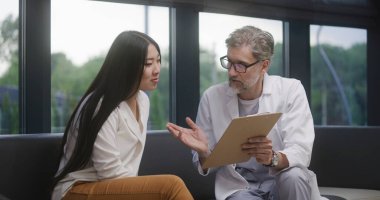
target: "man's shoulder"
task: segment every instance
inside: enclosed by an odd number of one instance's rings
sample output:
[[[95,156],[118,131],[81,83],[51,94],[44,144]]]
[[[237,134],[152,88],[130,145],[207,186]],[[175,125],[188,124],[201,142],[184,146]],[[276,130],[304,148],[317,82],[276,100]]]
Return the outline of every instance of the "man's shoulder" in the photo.
[[[264,80],[263,93],[266,94],[272,94],[287,95],[293,93],[301,88],[303,88],[302,84],[299,80],[292,78],[283,77],[275,75],[267,75]]]
[[[268,81],[271,85],[276,86],[280,86],[282,88],[287,87],[291,87],[295,85],[301,84],[300,80],[293,78],[284,77],[275,75],[269,75],[268,77]]]
[[[224,82],[222,83],[216,84],[211,86],[207,89],[206,89],[202,95],[202,98],[211,99],[225,99],[226,96],[232,92],[230,92],[231,88],[229,86],[228,82]]]
[[[204,94],[208,94],[215,93],[225,92],[229,87],[228,82],[222,82],[224,83],[219,83],[211,86],[205,90]]]
[[[285,77],[276,75],[268,75],[268,77],[271,81],[278,82],[299,82],[299,80],[294,78]]]

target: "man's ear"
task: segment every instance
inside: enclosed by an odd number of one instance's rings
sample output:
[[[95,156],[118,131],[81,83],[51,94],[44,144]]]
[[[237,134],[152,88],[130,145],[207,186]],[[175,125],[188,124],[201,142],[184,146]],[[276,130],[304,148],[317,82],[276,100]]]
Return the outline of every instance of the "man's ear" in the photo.
[[[263,73],[267,73],[269,69],[270,64],[270,60],[263,60],[262,71]]]

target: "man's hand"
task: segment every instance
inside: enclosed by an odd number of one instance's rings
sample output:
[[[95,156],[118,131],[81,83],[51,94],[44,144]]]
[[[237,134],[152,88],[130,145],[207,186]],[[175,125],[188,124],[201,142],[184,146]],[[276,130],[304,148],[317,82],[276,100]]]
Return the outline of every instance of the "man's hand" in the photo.
[[[169,132],[187,146],[193,150],[198,152],[199,155],[201,159],[207,157],[210,153],[209,149],[208,148],[208,140],[204,133],[202,129],[200,129],[188,116],[186,119],[186,123],[189,125],[190,129],[189,128],[185,128],[172,123],[167,123],[167,128]]]
[[[272,156],[273,156],[272,147],[272,141],[266,137],[250,137],[252,138],[248,138],[247,142],[243,144],[242,145],[242,150],[252,157],[255,157],[257,162],[261,163],[262,164],[267,165],[271,164]]]

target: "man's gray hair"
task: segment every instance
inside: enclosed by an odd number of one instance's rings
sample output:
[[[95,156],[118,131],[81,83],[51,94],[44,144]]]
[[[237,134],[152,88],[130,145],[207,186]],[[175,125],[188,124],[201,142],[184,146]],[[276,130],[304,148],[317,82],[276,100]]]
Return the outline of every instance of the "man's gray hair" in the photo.
[[[236,30],[230,34],[226,41],[227,48],[234,47],[240,47],[246,45],[250,46],[254,57],[259,60],[270,60],[273,54],[274,48],[274,40],[272,35],[268,32],[262,30],[253,26],[245,26]]]

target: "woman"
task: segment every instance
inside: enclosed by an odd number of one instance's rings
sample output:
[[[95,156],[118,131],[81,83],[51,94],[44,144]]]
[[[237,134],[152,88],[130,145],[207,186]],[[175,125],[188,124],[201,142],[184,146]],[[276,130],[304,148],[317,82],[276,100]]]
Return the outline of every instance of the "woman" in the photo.
[[[149,110],[149,100],[146,94],[140,90],[147,91],[153,90],[158,86],[161,58],[159,46],[153,39],[142,33],[134,31],[126,31],[117,36],[110,49],[98,74],[78,104],[70,118],[64,134],[59,168],[53,184],[54,188],[52,196],[52,200],[85,199],[109,199],[111,194],[113,199],[193,199],[183,182],[180,178],[172,175],[143,176],[137,177],[139,167],[145,143]]]

